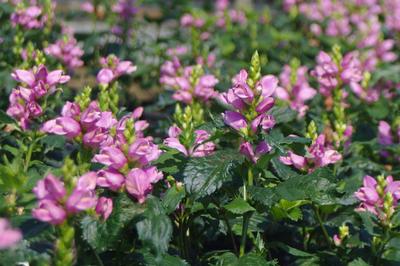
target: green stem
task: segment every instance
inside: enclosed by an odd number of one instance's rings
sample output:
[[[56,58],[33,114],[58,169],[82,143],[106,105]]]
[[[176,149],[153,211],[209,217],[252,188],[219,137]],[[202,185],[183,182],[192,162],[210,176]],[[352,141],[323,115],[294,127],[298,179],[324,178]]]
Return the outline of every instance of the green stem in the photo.
[[[329,236],[328,232],[327,232],[319,213],[318,207],[314,205],[314,209],[316,216],[317,219],[322,231],[325,238],[327,242],[329,247],[331,247],[331,238]]]
[[[245,254],[245,250],[247,235],[248,228],[251,216],[252,216],[252,212],[248,212],[243,215],[243,219],[242,232],[240,248],[239,255],[241,257]],[[252,186],[253,184],[253,175],[252,168],[251,164],[248,168],[248,170],[247,181],[244,181],[243,188],[243,198],[246,202],[248,200],[247,191],[247,186]]]
[[[252,215],[251,211],[250,213],[246,213],[243,215],[243,219],[242,234],[240,247],[239,256],[241,257],[245,254],[245,250],[247,235],[248,228],[251,216],[253,216]]]
[[[33,139],[29,145],[29,147],[26,155],[24,168],[24,172],[27,172],[32,156],[33,150],[35,146],[36,142],[35,136],[34,135]]]

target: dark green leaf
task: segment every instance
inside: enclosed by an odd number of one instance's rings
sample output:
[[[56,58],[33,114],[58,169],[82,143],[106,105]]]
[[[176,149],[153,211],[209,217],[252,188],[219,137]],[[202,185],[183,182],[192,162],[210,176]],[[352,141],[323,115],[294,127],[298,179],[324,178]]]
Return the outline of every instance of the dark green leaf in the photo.
[[[186,185],[186,191],[191,194],[196,198],[200,198],[211,194],[221,187],[223,183],[232,179],[235,169],[243,160],[243,156],[236,151],[230,150],[223,151],[220,151],[211,156],[199,158],[192,158],[187,164],[183,172],[185,187]]]

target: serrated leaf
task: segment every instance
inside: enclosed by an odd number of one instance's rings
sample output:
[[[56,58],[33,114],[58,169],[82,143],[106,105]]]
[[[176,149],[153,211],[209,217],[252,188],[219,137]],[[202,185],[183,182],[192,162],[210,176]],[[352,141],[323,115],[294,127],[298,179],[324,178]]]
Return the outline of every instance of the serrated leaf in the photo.
[[[172,234],[172,225],[170,220],[158,199],[154,197],[149,197],[146,201],[146,209],[143,215],[144,219],[143,219],[136,224],[136,227],[139,238],[143,244],[147,246],[158,256],[159,256],[167,251],[169,242],[171,238]]]
[[[127,227],[134,217],[139,216],[143,211],[143,207],[140,205],[135,203],[124,194],[122,194],[114,200],[114,207],[111,215],[105,222],[89,216],[84,217],[81,222],[82,235],[92,248],[98,251],[102,251],[116,249],[118,244],[121,240],[121,232]]]
[[[192,158],[187,164],[183,173],[185,186],[187,192],[197,199],[211,194],[221,187],[223,183],[232,179],[235,169],[243,160],[243,156],[236,151],[230,150],[226,150],[224,151],[219,151],[210,156],[199,158]]]
[[[246,201],[242,198],[235,198],[234,200],[224,206],[224,208],[232,213],[237,214],[243,214],[250,211],[255,211],[255,209]]]
[[[283,182],[276,186],[275,191],[278,198],[282,198],[290,201],[303,200],[310,200],[318,204],[323,205],[333,204],[336,203],[336,199],[334,195],[336,188],[335,184],[330,181],[333,177],[331,172],[326,168],[318,168],[313,173],[306,175],[298,175],[287,180]]]
[[[359,258],[358,258],[354,260],[349,263],[348,266],[368,266],[371,264],[366,263],[363,259]]]
[[[252,186],[248,188],[248,191],[251,198],[252,199],[257,202],[267,207],[271,206],[274,202],[274,194],[275,196],[273,189],[261,187]]]

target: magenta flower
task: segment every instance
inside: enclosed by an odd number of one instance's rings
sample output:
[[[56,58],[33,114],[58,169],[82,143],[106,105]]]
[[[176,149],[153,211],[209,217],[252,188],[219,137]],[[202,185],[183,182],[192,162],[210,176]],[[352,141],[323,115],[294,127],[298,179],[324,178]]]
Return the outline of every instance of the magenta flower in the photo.
[[[272,148],[269,146],[267,142],[263,141],[261,141],[254,150],[252,144],[248,142],[244,142],[240,145],[240,149],[239,150],[241,154],[245,155],[248,159],[254,163],[256,163],[261,156],[271,151]]]
[[[104,197],[100,197],[97,203],[95,210],[98,215],[102,216],[104,220],[107,220],[111,214],[113,209],[113,204],[112,199]]]
[[[246,119],[243,115],[237,112],[230,111],[226,111],[223,116],[224,118],[224,122],[228,125],[234,129],[239,131],[242,129],[247,128],[247,124]]]
[[[22,238],[22,233],[17,229],[13,229],[10,225],[10,224],[6,219],[2,218],[0,218],[0,250],[14,247]]]
[[[68,117],[60,117],[46,122],[42,125],[41,130],[43,132],[48,133],[65,136],[69,139],[73,139],[81,134],[81,128],[79,123],[72,118]]]

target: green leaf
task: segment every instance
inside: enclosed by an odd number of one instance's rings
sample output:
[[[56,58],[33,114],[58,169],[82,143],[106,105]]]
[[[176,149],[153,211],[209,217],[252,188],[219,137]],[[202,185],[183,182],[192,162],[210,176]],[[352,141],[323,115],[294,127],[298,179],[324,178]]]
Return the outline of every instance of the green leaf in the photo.
[[[294,221],[298,221],[298,220],[302,219],[302,213],[300,208],[299,207],[306,204],[310,203],[309,201],[305,200],[292,201],[288,201],[284,199],[281,199],[278,204],[275,205],[272,209],[272,213],[276,220],[281,220],[285,218],[288,218]]]
[[[292,177],[276,186],[275,191],[277,197],[291,201],[302,200],[309,200],[321,205],[327,205],[336,203],[337,199],[335,197],[336,189],[336,185],[330,181],[333,177],[331,171],[327,168],[318,168],[314,172],[307,175],[299,175]]]
[[[201,198],[211,194],[221,187],[224,182],[232,180],[235,168],[243,161],[243,156],[236,151],[231,150],[217,151],[214,155],[200,158],[192,158],[187,164],[183,173],[185,186],[188,193],[193,195],[194,198]]]
[[[367,108],[367,112],[368,112],[370,116],[378,120],[382,119],[388,116],[390,111],[389,106],[387,103],[387,100],[381,99],[380,100],[374,103]]]
[[[178,189],[175,184],[174,186],[170,187],[165,194],[162,199],[162,204],[167,214],[173,213],[172,212],[176,209],[178,205],[185,196],[185,192],[184,188],[180,188]]]
[[[294,120],[297,116],[297,112],[288,107],[273,107],[270,112],[274,117],[276,121],[277,124],[283,123],[287,123]]]
[[[167,251],[168,247],[172,234],[172,226],[171,222],[160,202],[158,198],[153,197],[149,197],[146,201],[146,209],[143,215],[144,219],[140,221],[136,224],[137,232],[140,240],[142,240],[143,244],[147,246],[159,256]]]
[[[359,258],[358,258],[354,260],[349,263],[348,266],[368,266],[371,264],[366,263],[363,259]]]
[[[174,175],[182,171],[182,169],[186,161],[186,160],[179,151],[175,150],[169,150],[166,152],[162,153],[160,157],[155,161],[154,160],[153,165],[157,165],[158,170],[171,175]]]
[[[277,265],[279,264],[275,261],[268,261],[263,257],[259,255],[254,253],[250,253],[243,256],[239,258],[234,254],[230,252],[226,252],[224,253],[213,257],[213,259],[217,262],[212,264],[214,265],[223,266],[272,266]]]
[[[277,157],[276,157],[271,160],[273,168],[281,179],[286,180],[290,178],[295,178],[300,175],[294,171],[289,167],[280,162],[279,158]]]
[[[273,189],[269,188],[252,186],[248,188],[248,193],[249,191],[250,198],[259,203],[267,207],[270,207],[274,202],[274,193]]]
[[[255,209],[246,201],[242,198],[235,198],[234,200],[224,206],[225,209],[235,214],[240,214],[240,215],[250,211],[255,211]]]
[[[7,112],[6,114],[3,110],[0,110],[0,123],[7,124],[15,123],[15,120],[9,116],[8,116]]]
[[[123,230],[126,228],[133,219],[143,213],[143,206],[135,203],[124,194],[122,194],[114,200],[114,206],[112,214],[106,221],[102,221],[93,217],[89,216],[84,217],[81,222],[82,235],[92,248],[98,251],[112,250],[118,248],[118,243],[120,243]]]

